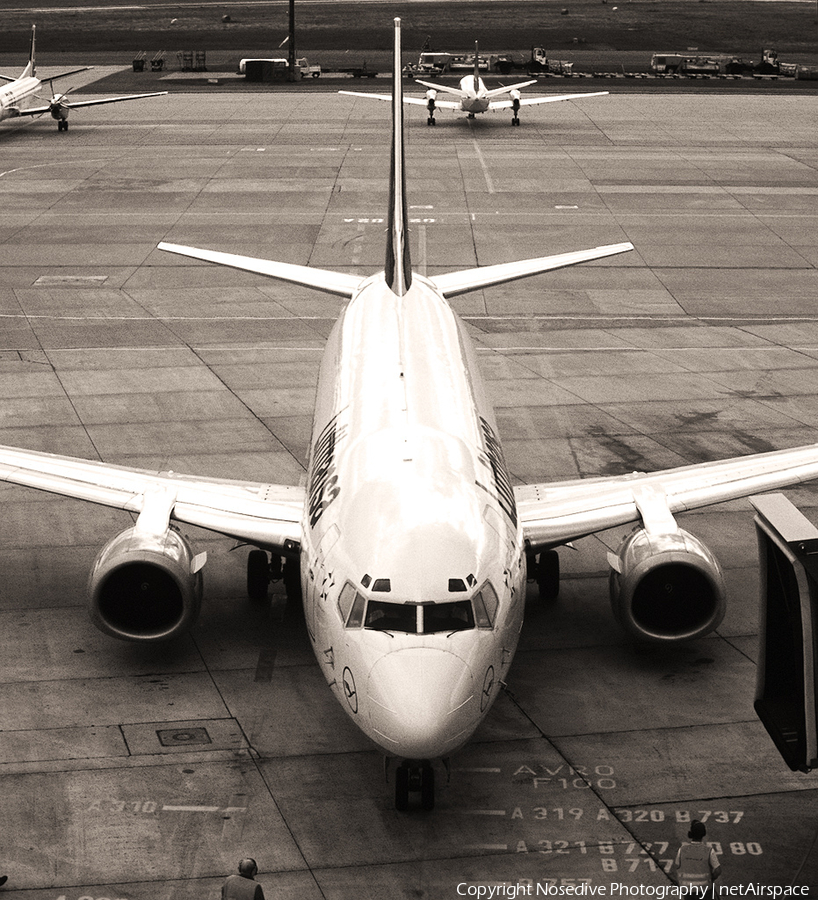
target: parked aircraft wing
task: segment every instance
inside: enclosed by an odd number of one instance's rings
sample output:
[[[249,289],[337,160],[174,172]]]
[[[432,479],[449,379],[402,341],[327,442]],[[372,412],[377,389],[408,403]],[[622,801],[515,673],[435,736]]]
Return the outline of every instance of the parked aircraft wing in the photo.
[[[307,286],[325,292],[350,298],[354,295],[367,277],[330,271],[294,264],[273,261],[162,242],[157,245],[159,249],[186,256]]]
[[[340,94],[384,101],[391,102],[391,95],[377,94],[366,92],[339,91]],[[435,99],[435,107],[456,110],[460,110],[462,105],[458,102],[447,100]],[[405,104],[427,107],[429,101],[424,98],[409,97],[404,95],[402,99]]]
[[[141,513],[148,499],[158,492],[169,498],[170,518],[263,546],[282,547],[301,543],[300,525],[306,494],[302,487],[226,480],[134,469],[98,462],[9,447],[0,446],[0,480],[135,513]]]
[[[515,262],[482,267],[432,276],[429,280],[448,298],[473,290],[580,263],[629,251],[635,248],[631,243],[627,242],[580,251],[575,251],[546,257],[523,260]]]
[[[593,92],[564,95],[554,95],[535,97],[527,97],[519,99],[519,106],[527,106],[569,100],[575,100],[598,96],[606,95],[610,92],[604,91],[600,92]],[[514,100],[508,99],[506,100],[491,101],[490,106],[490,110],[512,108],[514,104]]]
[[[63,99],[59,101],[60,105],[68,109],[75,109],[83,107],[113,103],[150,97],[167,95],[167,91],[138,94],[134,94],[117,97],[105,98],[83,101],[79,101]],[[20,109],[19,116],[28,116],[41,115],[51,111],[52,104],[42,106]]]
[[[680,467],[656,472],[517,486],[514,490],[518,513],[526,540],[532,549],[556,546],[598,531],[640,520],[646,497],[659,498],[660,508],[673,514],[809,481],[818,477],[818,443],[796,448]]]

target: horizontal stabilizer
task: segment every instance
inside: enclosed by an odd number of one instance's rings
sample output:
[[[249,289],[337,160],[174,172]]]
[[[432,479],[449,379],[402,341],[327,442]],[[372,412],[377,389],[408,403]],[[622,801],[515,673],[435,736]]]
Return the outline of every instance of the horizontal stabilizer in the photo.
[[[455,87],[437,84],[415,79],[416,83],[433,90],[440,91],[463,98],[470,97],[469,93],[460,89]]]
[[[42,83],[49,83],[58,80],[92,69],[94,66],[84,66],[79,68],[42,78]]]
[[[368,92],[338,91],[339,95],[340,94],[368,99],[372,99],[389,102],[391,103],[392,99],[391,95],[379,94]],[[442,108],[456,110],[462,109],[459,101],[450,101],[437,99],[435,103],[436,108]],[[404,95],[402,99],[404,104],[427,107],[428,101],[425,99],[414,97]]]
[[[536,79],[526,81],[511,85],[490,90],[485,94],[490,98],[500,96],[509,93],[514,90],[518,90],[537,83]]]
[[[340,273],[293,264],[278,262],[161,242],[158,249],[209,262],[271,277],[309,287],[332,294],[349,298],[353,296],[366,278],[361,276]]]
[[[445,297],[452,297],[469,291],[507,282],[528,276],[626,252],[635,249],[631,243],[627,242],[580,251],[575,251],[557,255],[471,269],[434,276],[429,279]]]

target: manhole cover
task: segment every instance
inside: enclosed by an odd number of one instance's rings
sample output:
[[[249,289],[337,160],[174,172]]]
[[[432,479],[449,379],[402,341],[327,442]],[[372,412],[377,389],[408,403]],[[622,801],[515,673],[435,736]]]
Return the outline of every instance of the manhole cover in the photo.
[[[206,728],[200,727],[191,728],[161,729],[156,732],[160,742],[164,746],[186,746],[193,745],[210,744],[211,740]]]

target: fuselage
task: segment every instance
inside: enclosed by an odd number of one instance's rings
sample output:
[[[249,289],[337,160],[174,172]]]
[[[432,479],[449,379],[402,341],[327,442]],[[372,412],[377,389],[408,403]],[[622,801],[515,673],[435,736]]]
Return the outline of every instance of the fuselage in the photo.
[[[16,116],[26,100],[35,94],[41,84],[40,79],[30,75],[24,75],[15,81],[0,86],[0,120]]]
[[[461,100],[461,107],[463,111],[472,114],[485,112],[489,108],[490,102],[488,95],[487,89],[482,79],[475,75],[470,74],[463,77],[459,84],[459,90],[465,93]]]
[[[521,530],[492,412],[478,371],[473,346],[461,322],[431,283],[417,274],[402,298],[392,293],[381,274],[367,280],[345,309],[328,338],[320,374],[309,472],[301,560],[306,622],[320,666],[346,712],[387,754],[408,759],[443,758],[464,744],[488,711],[515,651],[523,615],[525,564]]]

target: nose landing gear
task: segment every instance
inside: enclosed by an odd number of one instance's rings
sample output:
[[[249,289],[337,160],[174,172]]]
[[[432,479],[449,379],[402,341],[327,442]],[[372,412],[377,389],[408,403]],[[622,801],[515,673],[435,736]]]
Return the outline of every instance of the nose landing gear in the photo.
[[[422,809],[429,810],[434,809],[434,771],[429,761],[425,760],[420,762],[412,761],[405,761],[397,768],[395,775],[395,808],[399,811],[406,811],[409,806],[409,793],[420,793],[420,804]]]

